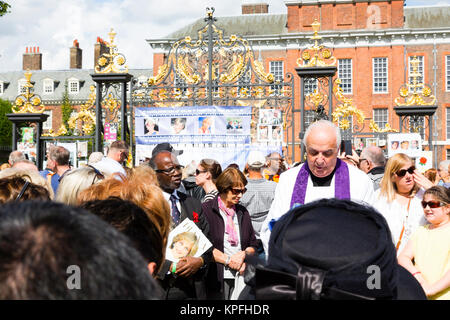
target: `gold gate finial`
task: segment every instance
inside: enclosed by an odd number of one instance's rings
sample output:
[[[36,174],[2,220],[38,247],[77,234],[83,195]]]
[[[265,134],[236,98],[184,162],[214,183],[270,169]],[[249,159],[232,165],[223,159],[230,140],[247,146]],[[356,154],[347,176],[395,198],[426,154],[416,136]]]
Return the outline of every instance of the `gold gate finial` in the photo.
[[[109,53],[105,53],[100,56],[95,67],[95,73],[128,73],[128,66],[125,65],[126,59],[124,55],[120,53],[117,53],[117,46],[113,43],[116,35],[116,31],[115,33],[112,27],[108,34],[110,38],[110,42],[106,44],[109,49]]]
[[[25,92],[16,97],[12,110],[13,113],[43,113],[45,107],[42,102],[40,96],[33,94],[34,86],[31,82],[31,78],[32,74],[28,69],[24,74],[25,75],[26,83],[22,86],[25,88]]]

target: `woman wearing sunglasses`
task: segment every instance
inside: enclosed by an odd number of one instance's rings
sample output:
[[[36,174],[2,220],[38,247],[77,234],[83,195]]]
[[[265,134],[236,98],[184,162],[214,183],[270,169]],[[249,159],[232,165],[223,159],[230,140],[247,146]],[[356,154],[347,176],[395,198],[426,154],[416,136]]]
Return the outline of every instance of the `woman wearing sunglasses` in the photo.
[[[200,161],[195,172],[195,182],[198,186],[202,187],[206,194],[201,201],[203,203],[213,199],[218,195],[218,191],[215,183],[217,179],[222,172],[221,166],[216,160],[212,159],[204,159]]]
[[[239,202],[246,190],[245,186],[247,181],[244,175],[240,170],[233,168],[226,168],[217,179],[216,184],[219,193],[217,197],[210,201],[203,203],[202,208],[209,224],[209,228],[210,240],[213,245],[213,253],[214,261],[210,264],[207,276],[207,295],[209,299],[223,299],[228,300],[237,295],[239,291],[243,288],[243,278],[238,276],[243,274],[246,265],[244,261],[246,254],[253,255],[256,251],[258,245],[248,211]]]
[[[391,232],[393,241],[398,253],[403,249],[414,230],[421,225],[426,224],[421,204],[422,197],[424,190],[433,186],[433,184],[415,169],[413,160],[407,154],[399,153],[391,157],[387,162],[384,175],[380,183],[380,189],[376,190],[375,195],[377,200],[373,206],[386,218]]]
[[[412,274],[420,283],[429,299],[435,300],[450,300],[450,189],[440,186],[435,186],[426,190],[423,197],[422,205],[424,215],[429,224],[417,229],[412,236],[398,258],[398,262]]]

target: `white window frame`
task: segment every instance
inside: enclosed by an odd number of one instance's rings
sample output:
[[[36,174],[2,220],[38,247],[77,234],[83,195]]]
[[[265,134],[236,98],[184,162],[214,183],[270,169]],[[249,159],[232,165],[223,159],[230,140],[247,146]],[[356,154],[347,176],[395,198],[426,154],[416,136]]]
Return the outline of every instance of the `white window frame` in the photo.
[[[278,81],[283,82],[284,82],[284,61],[282,60],[274,60],[269,62],[269,72],[274,75],[274,82]],[[276,94],[279,94],[282,87],[281,85],[271,85],[271,90],[275,91]]]
[[[43,82],[43,94],[53,94],[54,92],[54,80],[50,79],[44,79]]]
[[[77,79],[69,79],[68,82],[68,93],[71,94],[78,94],[80,90],[80,81]],[[76,86],[76,90],[72,90],[75,89],[72,85],[74,85]]]
[[[3,95],[4,91],[4,82],[0,81],[0,95]]]
[[[446,92],[450,92],[450,55],[446,55],[445,58],[445,72],[446,72],[445,90]]]
[[[311,78],[303,78],[304,80],[304,96],[314,93],[314,91],[318,89],[318,80],[319,79],[310,77]]]
[[[25,84],[26,86],[27,80],[25,79],[19,79],[18,82],[18,94],[21,95],[19,94],[24,94],[26,91]]]
[[[389,93],[389,64],[388,57],[376,57],[372,58],[372,86],[373,94],[385,94]],[[383,79],[384,77],[383,78],[377,74],[377,78],[376,76],[376,72],[380,74],[380,71],[376,70],[376,61],[383,59],[386,61],[386,73],[385,77],[386,87],[385,91],[376,91],[376,85],[375,87],[376,79]]]
[[[389,112],[388,108],[376,108],[378,109],[373,109],[373,119],[374,121],[380,129],[383,129],[388,122],[389,124]],[[386,118],[386,120],[380,121],[376,118],[379,118],[380,116],[384,118],[384,115]],[[376,115],[377,110],[378,111],[383,111],[383,114],[381,115]],[[385,115],[384,114],[385,111]]]
[[[42,129],[44,130],[48,130],[52,129],[52,112],[53,114],[52,110],[46,110],[42,113],[46,114],[50,115],[49,116],[45,122],[43,122]]]
[[[338,59],[338,77],[341,81],[340,87],[342,88],[344,94],[347,94],[352,95],[353,93],[353,60],[350,58],[346,58],[342,59]],[[345,64],[343,62],[348,63],[349,61],[349,65]],[[349,67],[349,70],[346,68]]]
[[[446,107],[446,140],[450,140],[450,128],[449,124],[450,120],[450,107]]]
[[[411,62],[414,58],[415,57],[417,57],[419,61],[418,70],[419,73],[421,73],[421,77],[419,77],[418,81],[419,83],[423,83],[425,82],[424,61],[424,56],[409,56],[408,59],[408,80],[409,84],[412,84],[412,78],[410,75],[413,70],[413,68]]]

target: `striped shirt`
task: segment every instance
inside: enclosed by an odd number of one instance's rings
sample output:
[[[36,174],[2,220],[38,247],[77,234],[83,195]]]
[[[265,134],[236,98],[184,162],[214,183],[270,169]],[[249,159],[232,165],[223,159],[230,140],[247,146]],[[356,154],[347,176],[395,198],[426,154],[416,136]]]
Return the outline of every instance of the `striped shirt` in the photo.
[[[219,194],[218,190],[214,190],[210,192],[205,195],[201,202],[203,203],[213,199]]]

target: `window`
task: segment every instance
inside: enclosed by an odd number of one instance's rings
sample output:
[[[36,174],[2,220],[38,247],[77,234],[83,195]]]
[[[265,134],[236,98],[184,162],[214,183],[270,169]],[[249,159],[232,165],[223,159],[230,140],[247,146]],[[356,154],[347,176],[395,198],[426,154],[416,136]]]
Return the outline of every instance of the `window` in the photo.
[[[450,160],[450,149],[446,149],[446,160]]]
[[[68,90],[69,94],[78,94],[79,92],[79,81],[76,79],[69,79],[68,84]]]
[[[425,117],[421,116],[414,118],[410,116],[409,118],[408,116],[409,126],[409,132],[412,133],[419,133],[422,139],[424,140],[425,138]]]
[[[274,82],[283,82],[284,76],[284,70],[283,61],[270,61],[270,73],[274,75]],[[275,85],[271,86],[271,89],[275,91],[275,94],[279,94],[282,87],[281,85]]]
[[[318,82],[316,78],[304,78],[304,95],[308,95],[312,93],[314,93],[315,89],[316,91],[318,87]]]
[[[43,93],[46,94],[52,94],[54,91],[54,81],[51,79],[44,79],[43,84]]]
[[[48,130],[52,129],[52,110],[46,110],[42,113],[46,114],[50,115],[49,116],[45,122],[43,122],[43,127],[42,127],[44,130]]]
[[[384,108],[380,109],[374,109],[373,112],[373,119],[374,121],[380,129],[383,129],[388,122],[388,110],[387,108]]]
[[[446,79],[446,91],[450,91],[450,55],[448,55],[445,57],[445,61]]]
[[[424,83],[424,57],[422,56],[416,56],[416,57],[419,62],[417,68],[417,72],[421,74],[416,80],[417,80],[417,83]],[[411,63],[415,56],[409,56],[408,60],[409,70],[409,84],[412,84],[413,82],[413,78],[411,75],[411,74],[413,71],[413,64]]]
[[[250,94],[251,87],[249,85],[251,82],[251,69],[249,68],[240,78],[238,81],[239,85],[238,89],[240,94],[241,90],[242,89],[246,89],[249,94]]]
[[[4,83],[2,82],[0,82],[0,94],[1,96],[4,92]]]
[[[352,59],[339,59],[338,62],[338,76],[341,81],[340,87],[342,88],[344,94],[352,94]]]
[[[175,72],[174,73],[174,86],[176,87],[175,92],[176,94],[177,90],[178,88],[183,95],[186,92],[187,88],[186,82]]]
[[[376,93],[388,93],[388,59],[386,58],[373,58],[373,92]]]
[[[305,126],[304,131],[308,128],[310,124],[314,122],[315,111],[313,110],[305,110],[304,121],[305,119]]]
[[[26,86],[27,82],[25,79],[20,79],[18,82],[18,93],[19,95],[22,94],[26,93],[26,89],[25,84]]]
[[[449,140],[450,140],[450,108],[446,108],[446,124],[447,122],[446,129],[446,139]]]

